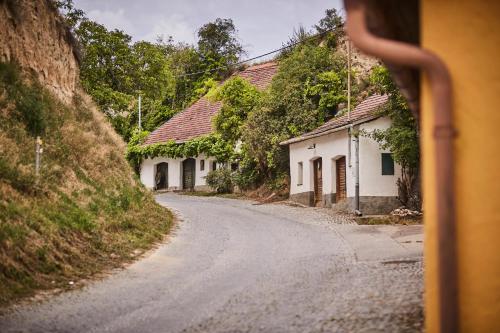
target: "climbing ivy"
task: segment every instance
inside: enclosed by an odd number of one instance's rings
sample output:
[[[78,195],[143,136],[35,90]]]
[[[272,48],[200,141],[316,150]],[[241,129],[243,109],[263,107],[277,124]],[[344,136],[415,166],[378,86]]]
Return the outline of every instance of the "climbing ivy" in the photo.
[[[139,171],[139,167],[143,159],[159,157],[174,158],[182,158],[196,156],[203,154],[207,156],[214,157],[220,162],[226,162],[233,158],[236,154],[232,145],[221,139],[220,135],[216,134],[212,134],[195,138],[181,143],[176,143],[173,139],[163,143],[143,145],[144,140],[150,133],[146,131],[138,132],[137,130],[134,134],[127,147],[127,158],[136,171]]]

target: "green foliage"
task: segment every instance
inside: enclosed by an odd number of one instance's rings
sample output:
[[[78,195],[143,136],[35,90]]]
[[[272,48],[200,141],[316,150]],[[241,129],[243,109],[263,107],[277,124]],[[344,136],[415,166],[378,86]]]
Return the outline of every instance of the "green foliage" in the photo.
[[[260,103],[262,94],[256,87],[252,85],[246,80],[240,77],[235,77],[225,82],[216,92],[215,97],[216,100],[222,101],[222,107],[220,111],[214,118],[214,126],[216,130],[221,136],[222,139],[233,144],[235,144],[241,137],[241,129],[248,116]]]
[[[169,212],[155,203],[153,198],[134,177],[109,126],[96,117],[81,98],[75,98],[74,105],[63,105],[29,75],[22,75],[19,68],[12,64],[0,63],[0,197],[0,302],[2,306],[13,299],[32,294],[34,289],[41,289],[67,286],[69,281],[88,276],[104,268],[120,264],[121,260],[109,260],[112,253],[126,260],[136,248],[147,248],[154,242],[160,240],[169,229],[172,219]],[[34,135],[43,134],[43,150],[40,175],[37,180],[34,174]],[[37,119],[25,114],[28,109],[42,116],[43,128]]]
[[[44,134],[50,117],[50,112],[47,97],[40,85],[36,83],[29,85],[22,82],[18,75],[18,70],[17,65],[10,63],[0,63],[0,87],[4,89],[8,94],[7,98],[15,102],[15,111],[14,115],[24,124],[27,131],[34,137]]]
[[[140,166],[142,161],[144,157],[141,153],[142,144],[147,137],[151,133],[148,131],[141,131],[137,128],[133,133],[127,145],[127,151],[126,155],[127,159],[134,170],[138,175],[140,171]]]
[[[345,94],[345,81],[346,71],[343,70],[339,72],[331,71],[320,73],[316,78],[316,82],[311,84],[310,80],[306,82],[305,93],[308,98],[310,98],[317,107],[320,114],[324,119],[334,117],[337,113],[339,104],[347,101],[347,97]]]
[[[401,94],[398,88],[392,80],[388,70],[382,66],[378,66],[373,69],[370,77],[371,81],[377,92],[390,95],[389,105],[381,112],[391,118],[392,124],[387,130],[377,130],[372,133],[373,138],[379,142],[383,149],[388,149],[393,153],[393,157],[396,162],[404,167],[413,168],[418,168],[420,159],[420,155],[418,125],[406,102],[405,98]]]
[[[233,22],[232,19],[224,19],[218,18],[213,22],[207,23],[198,30],[198,51],[203,59],[205,69],[210,70],[221,67],[225,68],[225,70],[217,70],[220,79],[228,75],[233,68],[233,64],[237,62],[244,51],[236,36],[237,31]]]
[[[345,35],[344,24],[342,17],[338,14],[336,9],[332,8],[325,11],[325,15],[319,22],[315,27],[318,33],[326,34],[326,45],[333,49],[337,47],[342,39]]]
[[[109,30],[101,24],[89,20],[83,11],[76,8],[72,0],[61,0],[54,2],[74,32],[82,48],[83,54],[80,73],[82,85],[108,117],[116,131],[128,142],[138,124],[138,112],[137,99],[140,94],[143,98],[142,116],[144,129],[151,131],[215,87],[218,80],[225,78],[234,70],[233,65],[244,52],[236,36],[237,31],[231,19],[217,19],[201,27],[198,32],[199,39],[197,48],[186,44],[174,44],[171,37],[166,39],[159,38],[156,43],[141,41],[132,44],[132,37],[119,29]],[[199,71],[200,75],[183,75]]]
[[[15,189],[21,192],[30,194],[33,193],[36,186],[35,177],[33,173],[22,173],[17,170],[16,166],[11,163],[7,160],[4,157],[0,156],[0,177],[3,181],[8,183]]]
[[[257,107],[251,112],[242,128],[242,160],[247,164],[255,164],[259,179],[271,179],[288,171],[288,149],[278,144],[283,141],[311,130],[320,125],[327,119],[337,112],[338,104],[346,100],[345,91],[345,59],[340,54],[334,53],[329,48],[313,45],[303,45],[297,47],[288,55],[280,60],[280,67],[267,93]]]
[[[133,137],[128,146],[127,153],[127,158],[133,167],[137,170],[144,158],[154,158],[159,156],[173,158],[182,158],[196,156],[203,154],[207,156],[214,157],[221,162],[227,161],[231,159],[234,153],[234,147],[229,143],[221,139],[220,135],[214,134],[195,138],[182,143],[177,143],[172,140],[165,143],[146,145],[141,144],[148,132],[143,132]]]
[[[248,190],[254,188],[261,180],[259,177],[258,169],[253,159],[248,158],[248,154],[240,154],[244,158],[240,161],[238,170],[234,171],[232,175],[232,180],[234,184],[241,190]]]
[[[63,13],[67,25],[73,29],[85,18],[85,14],[82,10],[75,7],[72,0],[55,0],[54,3],[56,7]]]
[[[346,60],[343,55],[334,51],[344,36],[343,20],[334,9],[329,9],[312,31],[300,26],[294,33],[286,45],[301,43],[285,50],[279,55],[280,68],[268,91],[260,91],[241,78],[231,78],[217,88],[219,82],[227,78],[235,70],[234,65],[245,52],[237,37],[237,29],[231,19],[217,19],[202,26],[198,31],[198,45],[174,44],[172,38],[160,39],[155,43],[139,42],[132,44],[130,36],[119,30],[108,31],[105,27],[85,18],[81,19],[75,30],[84,50],[84,60],[82,68],[82,79],[85,87],[108,117],[115,128],[128,143],[127,157],[137,171],[143,158],[160,156],[173,157],[195,156],[202,153],[216,158],[220,161],[237,161],[240,166],[236,173],[239,187],[248,188],[254,184],[284,175],[288,169],[288,149],[278,144],[285,140],[316,128],[337,114],[340,104],[346,101]],[[145,135],[137,132],[137,97],[140,93],[143,97],[142,122],[144,131],[151,131],[202,96],[206,95],[223,103],[222,111],[213,119],[216,133],[182,143],[170,142],[146,146],[141,146]],[[316,38],[310,38],[316,32],[321,35]],[[358,93],[354,84],[353,94]],[[190,73],[200,73],[195,75],[184,75]]]
[[[207,184],[218,193],[231,193],[233,189],[232,174],[230,170],[226,168],[219,168],[219,169],[211,171],[207,174],[206,179]]]
[[[376,130],[367,134],[380,143],[381,147],[392,152],[394,161],[401,165],[402,169],[402,176],[398,181],[399,193],[399,197],[402,203],[412,209],[420,209],[421,205],[420,173],[419,169],[420,161],[420,152],[418,123],[411,112],[407,104],[405,99],[401,94],[398,88],[391,78],[389,71],[384,67],[380,66],[373,69],[370,79],[373,86],[378,93],[390,94],[389,104],[381,113],[391,118],[392,124],[387,130]]]

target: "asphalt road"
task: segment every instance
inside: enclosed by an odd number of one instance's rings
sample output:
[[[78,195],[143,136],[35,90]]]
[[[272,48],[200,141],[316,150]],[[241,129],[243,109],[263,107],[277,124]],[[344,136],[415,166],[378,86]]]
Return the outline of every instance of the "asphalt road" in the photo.
[[[384,229],[350,225],[344,218],[327,214],[324,210],[299,208],[280,205],[253,205],[248,201],[161,194],[156,200],[177,212],[183,218],[170,240],[150,255],[127,268],[101,281],[92,282],[84,288],[55,296],[39,304],[25,305],[0,318],[0,332],[294,332],[420,332],[422,328],[422,276],[421,245],[413,241],[420,231],[412,229]]]

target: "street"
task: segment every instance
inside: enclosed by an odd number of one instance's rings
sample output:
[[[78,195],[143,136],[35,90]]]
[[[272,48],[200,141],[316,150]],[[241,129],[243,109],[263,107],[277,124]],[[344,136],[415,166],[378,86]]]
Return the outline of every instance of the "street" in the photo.
[[[91,282],[83,288],[52,297],[40,304],[24,305],[0,318],[0,332],[297,332],[421,332],[423,324],[423,276],[421,226],[360,226],[352,224],[347,218],[327,213],[326,209],[292,207],[281,204],[254,205],[252,201],[168,194],[157,195],[157,201],[173,210],[179,217],[178,227],[164,244],[143,259],[100,281]]]

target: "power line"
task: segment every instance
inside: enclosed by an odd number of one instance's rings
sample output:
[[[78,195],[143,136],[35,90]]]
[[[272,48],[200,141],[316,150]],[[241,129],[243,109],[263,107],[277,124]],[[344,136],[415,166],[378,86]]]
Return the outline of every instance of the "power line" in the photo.
[[[324,31],[315,35],[308,37],[304,39],[282,47],[255,57],[250,58],[245,60],[234,63],[233,66],[238,66],[251,61],[273,54],[293,47],[297,45],[311,40],[324,35],[329,32],[333,31],[333,28]],[[219,66],[221,67],[214,68],[207,70],[190,73],[182,74],[174,77],[178,78],[192,76],[211,72],[222,69],[228,69],[224,66]]]

